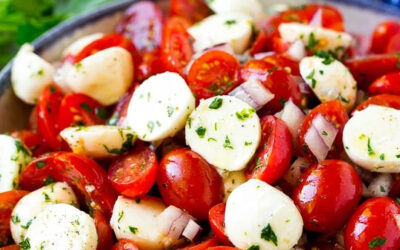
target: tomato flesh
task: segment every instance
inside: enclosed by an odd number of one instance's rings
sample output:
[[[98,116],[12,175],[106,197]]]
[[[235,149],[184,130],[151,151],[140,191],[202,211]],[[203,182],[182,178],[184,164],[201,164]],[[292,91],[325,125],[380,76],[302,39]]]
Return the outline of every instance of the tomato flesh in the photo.
[[[385,53],[386,48],[390,40],[396,33],[400,31],[400,25],[397,21],[391,20],[380,23],[376,26],[373,32],[371,41],[370,50],[369,48],[370,53],[374,53],[377,54],[381,53]]]
[[[374,81],[369,87],[368,89],[368,93],[372,95],[385,94],[389,94],[400,95],[400,72],[396,72],[394,73],[390,73],[383,76]]]
[[[170,11],[171,15],[174,15],[183,17],[189,20],[194,23],[200,21],[212,13],[212,12],[208,7],[204,1],[194,0],[170,0]]]
[[[221,203],[212,207],[209,211],[209,222],[212,230],[217,237],[220,242],[226,245],[231,245],[231,242],[230,242],[228,237],[225,232],[225,213],[226,205],[225,203]]]
[[[111,250],[139,250],[139,249],[133,241],[128,239],[119,239],[117,243],[116,243],[112,246]]]

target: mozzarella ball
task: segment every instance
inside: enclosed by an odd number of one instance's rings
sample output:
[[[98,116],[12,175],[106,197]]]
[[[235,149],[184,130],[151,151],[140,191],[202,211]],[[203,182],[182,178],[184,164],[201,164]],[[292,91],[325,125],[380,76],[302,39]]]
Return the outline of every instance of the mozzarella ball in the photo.
[[[207,1],[208,6],[216,13],[220,13],[239,12],[246,14],[250,16],[256,21],[262,20],[265,16],[263,9],[263,7],[259,0],[245,0],[247,1],[239,0],[213,0],[211,1]]]

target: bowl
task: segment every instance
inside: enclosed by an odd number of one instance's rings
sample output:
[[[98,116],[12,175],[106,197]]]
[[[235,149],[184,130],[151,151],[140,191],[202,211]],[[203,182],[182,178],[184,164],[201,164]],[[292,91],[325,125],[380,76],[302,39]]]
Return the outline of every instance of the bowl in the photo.
[[[103,7],[97,10],[74,18],[62,23],[48,31],[33,42],[35,48],[35,52],[47,60],[51,62],[57,61],[60,57],[62,50],[70,43],[78,38],[91,33],[100,32],[112,32],[118,22],[121,18],[124,10],[130,5],[140,0],[122,0]],[[400,15],[400,11],[395,7],[389,7],[377,0],[355,0],[351,1],[347,0],[331,1],[312,1],[315,2],[324,2],[336,6],[342,13],[344,17],[347,31],[355,33],[359,33],[369,35],[376,24],[384,20],[391,19],[399,19]],[[33,107],[25,104],[16,97],[11,89],[10,78],[12,64],[12,60],[0,73],[0,117],[6,118],[0,122],[0,133],[6,132],[12,130],[27,128],[28,119],[32,108]],[[289,0],[261,0],[266,7],[272,4],[297,4],[307,1]],[[168,0],[157,1],[165,11],[168,7]]]

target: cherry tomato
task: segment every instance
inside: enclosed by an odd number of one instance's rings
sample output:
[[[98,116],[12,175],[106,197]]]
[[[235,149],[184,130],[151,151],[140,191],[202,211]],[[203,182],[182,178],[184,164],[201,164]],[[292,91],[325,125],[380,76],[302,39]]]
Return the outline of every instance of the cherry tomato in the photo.
[[[139,250],[139,249],[133,241],[128,239],[119,239],[117,243],[116,243],[112,246],[111,250]]]
[[[299,185],[294,191],[293,195],[293,199],[301,214],[303,219],[305,228],[310,231],[330,233],[334,232],[342,227],[355,209],[361,198],[362,188],[362,183],[357,173],[353,167],[345,161],[335,160],[326,160],[312,166],[305,172]]]
[[[400,174],[395,174],[393,177],[393,182],[390,190],[389,195],[392,197],[400,196]],[[399,203],[400,205],[400,202],[398,202]],[[400,197],[398,198],[399,199]]]
[[[124,17],[117,27],[115,32],[123,34],[127,37],[131,39],[137,49],[141,52],[145,52],[153,50],[161,45],[162,36],[163,20],[163,15],[161,9],[154,3],[150,1],[142,1],[135,3],[125,11]]]
[[[14,131],[10,132],[10,136],[19,139],[29,148],[35,158],[41,155],[50,151],[50,147],[46,144],[44,139],[35,132],[31,130],[17,130],[19,131]]]
[[[353,112],[352,115],[356,111],[360,111],[366,108],[370,105],[376,105],[390,107],[396,109],[400,109],[400,96],[396,95],[385,94],[381,94],[381,95],[372,96],[363,102],[358,106],[356,108]]]
[[[90,97],[83,94],[76,94],[72,93],[65,96],[62,101],[59,109],[58,118],[58,122],[59,130],[72,126],[88,126],[100,124],[104,124],[108,116],[106,109],[100,104],[95,100]]]
[[[113,244],[114,240],[113,230],[112,229],[108,222],[107,218],[103,215],[103,213],[98,210],[94,210],[93,217],[98,237],[98,243],[97,250],[106,249],[110,249]]]
[[[342,135],[344,127],[349,118],[347,112],[343,106],[338,100],[323,103],[312,109],[309,113],[305,118],[299,130],[299,146],[302,150],[301,151],[302,155],[306,158],[311,162],[316,162],[316,158],[309,149],[305,141],[304,137],[306,133],[310,127],[314,118],[319,114],[323,115],[325,119],[332,123],[338,130],[335,140],[328,154],[327,158],[337,158],[343,150]]]
[[[400,51],[400,29],[389,41],[386,47],[386,53],[396,53]]]
[[[67,152],[55,152],[43,156],[36,159],[27,165],[20,175],[20,185],[23,189],[30,190],[34,190],[39,188],[50,181],[63,181],[67,183],[79,194],[85,198],[91,209],[97,210],[98,208],[108,218],[111,214],[117,196],[107,178],[107,173],[93,160],[85,156]]]
[[[209,222],[212,230],[220,242],[226,245],[232,245],[228,237],[225,232],[225,211],[226,205],[225,203],[221,203],[214,206],[210,209],[208,213],[209,215]]]
[[[57,150],[68,149],[68,146],[63,141],[59,135],[60,130],[58,124],[58,118],[60,105],[62,100],[64,96],[61,90],[55,84],[50,84],[43,90],[39,98],[36,108],[37,129],[40,134],[44,138],[46,142],[53,150]]]
[[[265,109],[272,113],[280,111],[283,108],[283,104],[291,98],[296,105],[300,106],[301,98],[301,93],[299,87],[295,78],[282,68],[278,67],[271,63],[261,60],[250,60],[241,68],[241,76],[243,80],[247,80],[253,78],[259,80],[269,91],[275,95],[274,99],[267,103],[267,105],[262,109]]]
[[[368,90],[369,94],[373,95],[384,94],[391,94],[400,95],[400,72],[396,72],[394,73],[390,73],[383,76],[374,81],[369,87]]]
[[[164,72],[163,71],[162,64],[160,57],[160,49],[154,49],[154,50],[146,52],[142,55],[142,61],[138,67],[137,80],[139,81],[143,81],[153,75]]]
[[[37,127],[37,123],[36,106],[35,106],[30,113],[28,123],[28,128],[35,132],[39,131],[38,130]]]
[[[247,178],[254,178],[262,180],[270,184],[275,183],[286,171],[290,164],[292,152],[292,136],[285,123],[281,120],[271,115],[266,115],[261,121],[262,135],[260,145],[253,159],[249,164],[246,174]]]
[[[378,54],[381,53],[385,53],[386,47],[390,40],[396,33],[400,31],[400,25],[397,21],[393,20],[389,20],[381,23],[376,26],[373,32],[371,40],[370,49],[369,48],[370,53],[374,53]]]
[[[208,219],[208,212],[210,208],[222,201],[223,189],[223,184],[221,178],[213,166],[209,165],[200,155],[188,149],[177,149],[167,154],[161,161],[158,174],[157,184],[164,202],[168,205],[173,205],[185,210],[194,217],[200,220],[204,220]]]
[[[0,247],[0,250],[20,250],[20,245],[8,245],[10,246]]]
[[[250,54],[254,56],[256,54],[262,52],[268,51],[272,51],[273,50],[273,46],[272,42],[274,37],[280,36],[278,29],[278,26],[283,22],[284,22],[281,16],[277,15],[272,15],[270,16],[260,23],[261,29],[261,30],[254,42],[250,50]]]
[[[184,18],[175,16],[170,18],[167,22],[164,28],[163,34],[161,56],[162,63],[165,70],[178,73],[183,76],[183,72],[185,67],[190,61],[192,57],[194,52],[192,47],[193,39],[187,31],[187,29],[190,25],[188,21]]]
[[[121,97],[119,101],[115,107],[113,112],[111,116],[107,122],[108,125],[111,125],[121,127],[128,127],[127,123],[126,118],[129,105],[130,101],[135,90],[139,85],[138,83],[134,83],[126,93]]]
[[[206,52],[194,61],[190,68],[188,75],[188,84],[192,91],[196,96],[198,100],[205,99],[218,95],[226,94],[239,84],[240,63],[234,56],[226,52],[217,50],[212,50]]]
[[[289,48],[291,44],[291,43],[288,42],[282,39],[281,37],[276,36],[272,38],[272,48],[274,52],[279,53],[285,53]]]
[[[300,76],[299,63],[288,56],[289,55],[283,54],[272,54],[262,58],[262,60],[273,64],[276,66],[283,68],[287,67],[288,68],[289,68],[291,72],[290,73],[297,76]]]
[[[226,246],[215,246],[217,247],[211,247],[207,249],[209,250],[241,250],[238,248]]]
[[[345,243],[346,249],[352,250],[359,249],[391,250],[400,249],[400,229],[398,223],[398,219],[400,215],[400,207],[392,199],[385,197],[380,197],[376,198],[373,198],[366,201],[360,206],[359,206],[350,219],[345,230]]]
[[[189,20],[194,23],[200,21],[212,13],[204,1],[200,0],[171,0],[170,3],[170,11],[172,15],[180,16],[185,18]]]
[[[387,54],[383,55],[373,55],[365,57],[351,59],[344,62],[348,68],[357,82],[357,84],[360,89],[367,90],[370,84],[379,77],[380,77],[388,73],[396,72],[400,72],[400,55],[396,54]]]
[[[10,228],[10,220],[12,211],[14,208],[17,202],[24,196],[30,192],[19,190],[11,190],[13,191],[9,191],[0,193],[0,246],[3,246],[8,244],[9,236],[11,235]]]
[[[216,236],[214,236],[200,243],[196,244],[192,244],[186,247],[182,248],[182,250],[206,250],[210,248],[211,247],[216,246],[219,244],[218,240]]]
[[[139,197],[145,195],[152,187],[156,181],[157,169],[157,158],[155,153],[149,148],[143,145],[138,145],[131,152],[116,159],[112,162],[108,171],[108,178],[116,191],[125,196],[133,198]]]

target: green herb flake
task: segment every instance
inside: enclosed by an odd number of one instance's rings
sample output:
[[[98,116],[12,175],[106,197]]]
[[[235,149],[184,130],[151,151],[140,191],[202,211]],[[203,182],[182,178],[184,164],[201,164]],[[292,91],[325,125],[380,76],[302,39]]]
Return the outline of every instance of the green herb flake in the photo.
[[[252,145],[252,142],[249,142],[245,141],[244,144],[246,146],[248,146]]]
[[[201,126],[199,127],[198,127],[195,131],[200,138],[204,138],[204,136],[206,132],[206,128],[205,128]]]
[[[51,200],[48,194],[44,192],[42,193],[46,202],[50,202]]]
[[[153,121],[148,121],[147,126],[148,130],[149,128],[150,133],[152,133],[154,129],[155,125]]]
[[[253,245],[249,247],[248,250],[260,250],[260,249],[259,245]]]
[[[338,97],[340,101],[345,103],[349,103],[349,99],[348,101],[346,98],[339,94],[339,97]]]
[[[25,224],[27,225],[21,225],[21,228],[26,229],[28,229],[32,223],[32,220],[30,220]]]
[[[227,20],[226,19],[225,24],[229,26],[235,24],[236,24],[236,20]]]
[[[262,229],[261,234],[261,238],[267,241],[273,242],[272,243],[276,246],[278,246],[278,241],[277,237],[270,224],[267,225],[267,226]]]
[[[120,211],[118,214],[118,220],[117,220],[118,222],[119,224],[124,215],[124,211]]]
[[[371,146],[371,141],[369,137],[368,138],[367,145],[368,155],[371,156],[375,155],[375,153],[372,147]]]
[[[88,112],[91,112],[92,110],[92,108],[88,105],[90,104],[85,103],[81,103],[80,106],[82,109]]]
[[[311,87],[314,88],[316,87],[316,80],[314,78],[315,73],[315,69],[314,69],[306,76],[306,80],[307,79],[311,80]]]
[[[44,167],[45,165],[46,167],[46,162],[44,161],[37,161],[35,164],[37,169],[40,169]]]
[[[385,188],[381,185],[380,186],[380,192],[384,193],[385,192],[386,192]]]
[[[95,111],[96,116],[101,119],[104,120],[106,120],[108,117],[108,113],[106,109],[102,108],[97,108]],[[111,122],[111,119],[110,120]]]
[[[45,186],[56,182],[55,181],[51,176],[49,176],[44,180],[43,185]]]
[[[242,111],[238,112],[235,113],[237,118],[242,121],[244,121],[252,117],[252,116],[255,112],[255,109],[254,108],[250,108],[248,109],[243,109]]]
[[[328,134],[326,131],[322,131],[322,135],[327,136]]]
[[[20,218],[17,216],[11,216],[11,220],[13,224],[16,224],[20,222]]]
[[[209,106],[209,109],[218,109],[222,106],[223,102],[223,100],[224,99],[220,98],[217,97],[216,99],[215,97]]]
[[[308,41],[306,48],[308,50],[312,50],[318,45],[319,41],[317,39],[316,41],[315,34],[312,32],[309,34]]]
[[[226,136],[225,139],[223,146],[224,148],[233,149],[234,149],[228,136]]]
[[[167,111],[168,117],[171,117],[172,116],[174,112],[174,108],[171,106],[167,106]]]
[[[30,242],[29,238],[24,239],[22,242],[21,241],[19,245],[20,245],[21,250],[27,250],[31,249]]]
[[[400,154],[398,154],[397,153],[396,158],[400,158]]]
[[[132,232],[134,234],[136,234],[138,232],[138,228],[136,227],[130,226],[128,227],[131,233]]]
[[[385,154],[383,153],[379,156],[380,160],[385,160]]]
[[[192,119],[190,117],[187,119],[187,123],[190,130],[192,123]]]
[[[207,141],[209,142],[214,141],[218,141],[214,138],[210,137],[210,139],[209,137]]]
[[[370,250],[371,249],[374,249],[383,245],[386,241],[386,239],[384,238],[380,238],[379,236],[375,238],[370,241],[368,246]]]

